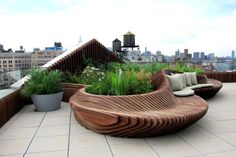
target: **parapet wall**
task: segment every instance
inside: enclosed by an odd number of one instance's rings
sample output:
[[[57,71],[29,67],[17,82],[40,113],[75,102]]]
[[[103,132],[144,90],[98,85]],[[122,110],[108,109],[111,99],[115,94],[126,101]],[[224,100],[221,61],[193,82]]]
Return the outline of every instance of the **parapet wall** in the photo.
[[[208,78],[210,78],[218,80],[222,82],[236,82],[236,72],[208,72],[204,74],[207,75]]]

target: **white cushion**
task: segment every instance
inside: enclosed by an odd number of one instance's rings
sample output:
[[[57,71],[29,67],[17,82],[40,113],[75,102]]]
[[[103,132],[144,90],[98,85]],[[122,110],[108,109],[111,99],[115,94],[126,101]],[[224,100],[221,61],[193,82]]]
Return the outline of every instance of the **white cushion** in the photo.
[[[194,91],[190,89],[186,90],[176,91],[173,92],[175,96],[184,97],[189,96],[194,94]]]
[[[182,85],[184,89],[187,85],[186,84],[186,78],[185,74],[175,73],[171,73],[171,76],[173,76],[177,75],[181,77],[182,79]]]
[[[186,84],[187,86],[191,86],[192,84],[191,74],[189,73],[184,73],[185,75],[186,80]]]
[[[198,84],[197,79],[197,77],[196,72],[189,73],[191,74],[191,81],[192,85],[197,85]]]
[[[207,87],[212,87],[214,85],[212,84],[196,84],[198,85],[194,85],[186,88],[183,90],[187,89],[185,90],[189,89],[193,89]]]
[[[170,76],[171,75],[166,75],[166,76],[168,79],[171,87],[173,91],[182,90],[183,89],[182,80],[183,80],[182,76],[178,75]]]

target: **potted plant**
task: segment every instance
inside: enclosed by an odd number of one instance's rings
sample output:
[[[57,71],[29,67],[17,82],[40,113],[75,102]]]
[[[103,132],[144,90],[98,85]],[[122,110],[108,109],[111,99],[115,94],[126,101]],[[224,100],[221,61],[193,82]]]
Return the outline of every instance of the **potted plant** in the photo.
[[[62,74],[60,71],[56,70],[49,71],[41,69],[32,69],[29,74],[29,80],[26,82],[21,91],[22,95],[27,97],[31,97],[37,111],[44,112],[53,111],[59,109],[61,105],[61,102],[63,94],[61,80]]]

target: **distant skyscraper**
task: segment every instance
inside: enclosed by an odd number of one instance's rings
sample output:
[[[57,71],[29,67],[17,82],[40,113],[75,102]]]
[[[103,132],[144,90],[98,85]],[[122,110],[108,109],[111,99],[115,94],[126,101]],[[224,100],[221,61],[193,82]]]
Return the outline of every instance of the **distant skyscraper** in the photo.
[[[200,57],[200,53],[198,52],[194,52],[193,55],[193,60],[198,61]]]
[[[161,55],[161,51],[159,50],[157,50],[156,55]]]
[[[82,37],[81,36],[79,37],[78,46],[81,46],[82,42]]]
[[[188,57],[188,49],[184,49],[184,58],[187,59]]]
[[[203,60],[205,59],[205,53],[203,52],[201,52],[200,59]]]
[[[232,49],[231,58],[235,58],[235,50],[233,50]]]
[[[147,52],[147,47],[145,47],[145,52]]]
[[[3,46],[4,45],[0,44],[0,50],[3,50]]]
[[[175,57],[176,59],[180,58],[180,51],[179,48],[176,52],[175,50]]]
[[[214,57],[214,53],[209,53],[207,56],[207,57],[209,60],[213,60],[215,56]]]

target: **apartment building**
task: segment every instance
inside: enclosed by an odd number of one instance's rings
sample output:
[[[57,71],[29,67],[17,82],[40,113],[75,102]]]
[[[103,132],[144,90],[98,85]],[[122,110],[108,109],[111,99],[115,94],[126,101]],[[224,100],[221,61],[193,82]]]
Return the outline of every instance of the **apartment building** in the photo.
[[[54,42],[54,46],[52,47],[45,47],[45,49],[43,50],[38,49],[40,48],[35,48],[32,54],[31,61],[31,67],[38,67],[42,66],[51,60],[60,55],[64,52],[62,45],[60,42]]]
[[[49,50],[47,49],[43,50],[35,49],[33,53],[32,52],[31,61],[31,67],[38,67],[42,66],[54,58],[58,56],[64,52],[63,50]]]
[[[27,69],[31,67],[31,53],[20,53],[12,52],[13,51],[9,52],[0,53],[0,72],[5,72],[17,70],[23,69]]]

